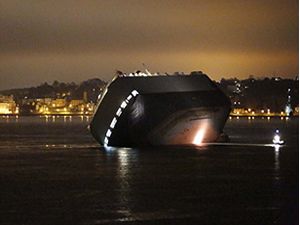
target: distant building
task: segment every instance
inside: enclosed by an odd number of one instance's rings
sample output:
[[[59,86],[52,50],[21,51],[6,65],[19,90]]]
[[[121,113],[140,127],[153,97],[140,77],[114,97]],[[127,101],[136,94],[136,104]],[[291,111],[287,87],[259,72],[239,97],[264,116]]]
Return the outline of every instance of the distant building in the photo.
[[[83,104],[84,104],[84,100],[80,100],[74,99],[70,101],[69,106],[71,108],[75,108]]]
[[[7,96],[0,95],[0,114],[18,114],[19,112],[19,110],[14,100],[13,95]]]
[[[86,102],[82,99],[76,99],[58,98],[54,99],[50,98],[44,98],[30,99],[26,98],[22,100],[20,108],[21,110],[21,114],[26,115],[26,114],[33,115],[38,115],[42,114],[49,115],[53,114],[56,115],[60,114],[61,115],[66,115],[73,114],[75,115],[92,114],[95,108],[95,104],[91,102]]]
[[[65,107],[67,103],[66,99],[62,98],[57,98],[59,99],[53,99],[51,102],[51,106],[53,107],[57,107],[55,108],[59,107],[57,108],[64,107]]]

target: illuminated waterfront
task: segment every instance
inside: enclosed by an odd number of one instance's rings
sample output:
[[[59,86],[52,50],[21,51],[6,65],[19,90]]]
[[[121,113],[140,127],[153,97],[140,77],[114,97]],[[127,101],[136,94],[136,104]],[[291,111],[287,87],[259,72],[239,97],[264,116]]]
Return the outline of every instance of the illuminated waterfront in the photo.
[[[0,118],[1,131],[0,138],[1,179],[1,218],[3,224],[116,224],[120,223],[135,224],[274,224],[294,224],[298,216],[298,119],[283,120],[279,118],[250,120],[243,118],[229,120],[225,128],[233,143],[240,143],[240,145],[212,146],[200,148],[161,148],[127,149],[101,148],[92,138],[87,129],[89,117],[48,117],[48,121],[43,117]],[[287,144],[278,149],[264,145],[271,143],[274,132],[278,127]]]

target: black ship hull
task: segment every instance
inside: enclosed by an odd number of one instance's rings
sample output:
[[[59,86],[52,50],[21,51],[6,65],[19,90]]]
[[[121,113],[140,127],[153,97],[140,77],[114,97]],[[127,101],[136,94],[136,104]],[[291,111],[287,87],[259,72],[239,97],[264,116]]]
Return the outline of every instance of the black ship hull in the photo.
[[[217,140],[222,132],[224,126],[230,111],[230,101],[216,86],[206,75],[192,75],[190,76],[169,76],[147,77],[119,77],[108,86],[106,94],[102,98],[90,126],[91,132],[98,142],[105,146],[124,146],[128,147],[156,145],[199,145],[206,142],[213,142]]]

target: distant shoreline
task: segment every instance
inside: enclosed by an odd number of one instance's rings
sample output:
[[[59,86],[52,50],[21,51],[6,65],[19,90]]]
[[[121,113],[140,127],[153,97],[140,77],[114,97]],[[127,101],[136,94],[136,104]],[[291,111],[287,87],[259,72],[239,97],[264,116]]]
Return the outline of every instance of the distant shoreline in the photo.
[[[51,116],[60,117],[66,117],[70,116],[79,117],[84,116],[91,117],[94,115],[92,114],[2,114],[1,113],[0,118],[9,117],[53,117]],[[295,115],[289,116],[277,114],[269,115],[242,115],[230,114],[229,117],[234,118],[247,118],[251,117],[258,118],[269,118],[267,117],[274,118],[295,118],[299,117],[299,115]]]

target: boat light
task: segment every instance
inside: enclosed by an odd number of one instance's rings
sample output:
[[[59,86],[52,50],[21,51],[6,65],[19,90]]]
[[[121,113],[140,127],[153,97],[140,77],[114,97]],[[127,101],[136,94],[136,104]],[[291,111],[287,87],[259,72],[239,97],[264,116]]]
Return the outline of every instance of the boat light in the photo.
[[[109,128],[106,133],[106,137],[110,137],[112,132],[111,131]]]
[[[138,91],[134,90],[130,93],[134,96],[134,97],[139,94]]]
[[[275,134],[273,138],[273,144],[280,145],[284,143],[283,139],[282,141],[281,138],[281,137],[279,133],[279,132],[278,128],[275,132]]]
[[[127,104],[124,100],[121,105],[121,109],[122,107],[124,109],[127,105]]]
[[[117,116],[119,117],[122,113],[122,112],[121,108],[119,108],[116,113]]]
[[[110,128],[107,131],[104,140],[104,147],[107,147],[109,143],[109,138],[111,137],[114,127],[115,127],[118,120],[118,119],[122,113],[122,109],[126,110],[125,109],[129,103],[131,99],[139,94],[136,90],[133,90],[121,104],[116,113],[115,116],[112,120],[110,124]]]
[[[114,117],[110,125],[111,128],[114,128],[116,123],[117,123],[117,121],[116,117]]]

